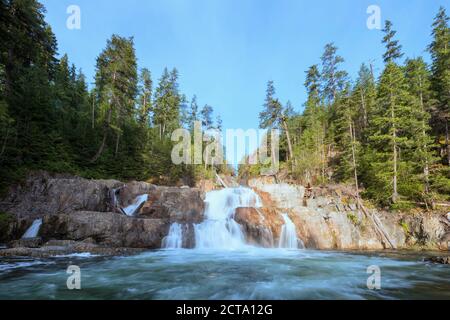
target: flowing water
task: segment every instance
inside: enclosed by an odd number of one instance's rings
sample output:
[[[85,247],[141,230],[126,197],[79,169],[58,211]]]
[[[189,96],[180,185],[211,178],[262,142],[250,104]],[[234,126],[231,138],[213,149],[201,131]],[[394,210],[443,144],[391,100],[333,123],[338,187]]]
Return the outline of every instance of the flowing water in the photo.
[[[0,259],[0,299],[433,299],[450,299],[450,267],[443,265],[438,265],[421,262],[422,256],[388,253],[364,253],[327,252],[304,250],[266,249],[249,248],[245,250],[188,250],[184,249],[151,251],[135,256],[118,257],[68,256],[42,260],[36,259]],[[66,286],[68,276],[66,272],[68,265],[78,265],[81,270],[81,290],[68,290]],[[367,289],[367,268],[373,265],[379,266],[381,271],[381,290],[371,290]]]
[[[279,241],[279,247],[282,248],[296,249],[300,248],[304,248],[303,242],[297,237],[296,227],[294,223],[292,221],[287,214],[282,214],[285,223],[282,227],[281,233]]]
[[[295,226],[287,214],[283,215],[284,223],[278,248],[266,249],[246,245],[244,232],[234,219],[235,209],[239,207],[261,207],[261,200],[252,190],[244,188],[233,188],[207,193],[206,200],[205,221],[194,226],[196,249],[182,249],[185,225],[174,223],[163,243],[164,250],[149,251],[135,256],[105,257],[80,254],[41,259],[25,258],[0,258],[0,299],[437,299],[450,299],[450,267],[422,262],[425,253],[413,254],[398,252],[331,252],[297,249],[302,247],[301,240],[297,238]],[[65,272],[70,265],[79,265],[81,272],[81,290],[68,290],[66,285],[69,275]],[[369,290],[367,283],[374,265],[381,271],[380,290]]]
[[[39,231],[42,224],[42,219],[35,219],[32,224],[26,231],[22,237],[22,239],[28,239],[37,237]]]
[[[144,194],[137,197],[132,204],[124,208],[123,209],[123,210],[127,216],[133,216],[138,208],[145,202],[148,200],[148,194]]]
[[[217,191],[207,193],[205,201],[206,206],[205,213],[205,220],[201,223],[194,226],[195,232],[195,238],[196,248],[234,249],[246,247],[245,236],[239,224],[234,219],[235,212],[238,207],[253,207],[257,208],[262,206],[259,197],[252,189],[242,188],[229,188]]]
[[[162,247],[165,248],[170,249],[168,248],[177,249],[182,248],[183,238],[183,234],[182,230],[183,226],[179,223],[175,223],[171,225],[168,236],[163,239],[162,243]]]

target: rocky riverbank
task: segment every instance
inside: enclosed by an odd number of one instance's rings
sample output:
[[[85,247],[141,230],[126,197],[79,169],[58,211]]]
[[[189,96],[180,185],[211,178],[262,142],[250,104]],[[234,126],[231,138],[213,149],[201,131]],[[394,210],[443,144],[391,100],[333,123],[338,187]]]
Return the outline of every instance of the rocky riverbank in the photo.
[[[14,186],[0,204],[0,212],[9,219],[2,219],[2,242],[8,243],[8,248],[0,250],[0,256],[25,256],[42,257],[86,252],[109,255],[136,253],[146,249],[156,249],[161,248],[172,224],[176,223],[182,226],[182,247],[195,248],[194,226],[204,221],[205,203],[205,188],[173,187],[162,187],[143,182],[124,183],[114,180],[89,180],[76,177],[52,176],[45,173],[38,173],[29,176],[24,183]],[[448,251],[450,242],[450,222],[444,212],[418,212],[414,214],[402,214],[363,208],[343,187],[331,186],[326,188],[306,189],[302,186],[284,183],[276,183],[269,178],[248,180],[248,186],[260,196],[261,204],[236,209],[234,218],[240,225],[248,243],[263,247],[277,247],[284,222],[283,214],[287,215],[295,225],[298,239],[309,249],[339,250],[426,249]],[[41,223],[36,236],[31,239],[20,239],[37,218]],[[208,190],[215,188],[214,183],[208,183]]]

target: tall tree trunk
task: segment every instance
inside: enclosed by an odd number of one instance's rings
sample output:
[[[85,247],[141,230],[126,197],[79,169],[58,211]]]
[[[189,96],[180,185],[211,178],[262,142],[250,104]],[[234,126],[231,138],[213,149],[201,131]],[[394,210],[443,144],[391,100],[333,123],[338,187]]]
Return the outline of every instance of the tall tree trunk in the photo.
[[[398,158],[397,149],[397,132],[395,122],[395,116],[394,107],[392,99],[392,92],[391,95],[391,112],[392,128],[392,132],[393,154],[393,186],[392,203],[396,203],[398,199],[397,178],[397,156]]]
[[[288,144],[289,153],[289,157],[292,161],[293,165],[295,164],[295,161],[293,153],[293,149],[291,140],[289,130],[287,124],[287,123],[284,118],[283,121],[283,125],[285,129],[286,133],[286,136]]]
[[[112,107],[110,104],[110,107],[108,109],[107,117],[104,124],[103,133],[103,137],[102,142],[99,149],[96,154],[90,161],[90,163],[93,163],[97,161],[103,152],[105,147],[107,138],[108,132],[110,125],[112,113]]]
[[[363,125],[365,129],[368,125],[368,117],[367,110],[366,106],[364,93],[363,92],[361,87],[360,92],[361,100],[363,112]]]
[[[425,154],[424,165],[423,169],[424,177],[424,186],[426,195],[429,195],[430,191],[429,182],[429,164],[427,150],[428,152],[428,147],[426,143],[426,135],[425,122],[423,118],[422,121],[422,133],[424,141],[423,150]],[[422,113],[424,114],[425,110],[422,91],[420,91],[419,98]],[[419,85],[422,89],[422,81],[420,77],[419,78]],[[426,206],[428,207],[428,199],[425,199]],[[433,208],[434,206],[433,199],[431,205]]]
[[[95,127],[95,97],[93,97],[92,106],[92,129],[96,128]]]
[[[112,98],[111,98],[105,123],[104,124],[103,133],[103,137],[101,145],[98,151],[95,156],[91,159],[90,163],[93,163],[97,161],[103,152],[106,145],[106,143],[108,132],[110,127],[112,114],[113,106],[115,102],[115,98],[114,91],[112,91]],[[116,79],[116,71],[114,71],[113,76],[112,88],[114,88],[115,83]]]
[[[354,130],[353,128],[351,119],[350,118],[349,125],[349,131],[351,140],[352,158],[354,173],[355,186],[356,190],[356,195],[358,199],[360,198],[359,193],[359,186],[358,182],[357,165],[356,155],[355,144],[356,142]]]
[[[116,138],[115,153],[115,157],[117,157],[119,148],[120,134],[118,131]]]

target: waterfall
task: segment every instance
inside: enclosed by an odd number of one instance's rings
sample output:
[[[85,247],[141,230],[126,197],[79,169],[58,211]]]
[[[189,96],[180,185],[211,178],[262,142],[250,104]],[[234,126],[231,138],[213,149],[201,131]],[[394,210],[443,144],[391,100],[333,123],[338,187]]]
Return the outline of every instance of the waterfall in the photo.
[[[173,223],[170,228],[168,236],[165,237],[162,242],[162,247],[168,249],[173,249],[182,248],[183,238],[182,225],[178,223]]]
[[[127,216],[133,216],[137,210],[142,204],[148,200],[148,194],[144,194],[137,197],[132,204],[122,209]]]
[[[297,237],[296,228],[295,224],[292,221],[287,214],[282,214],[285,223],[282,227],[279,243],[279,248],[298,249],[299,247],[302,248],[304,247],[303,242]]]
[[[245,237],[240,225],[234,219],[236,209],[240,207],[261,207],[261,201],[256,193],[250,189],[241,187],[239,188],[228,188],[207,193],[205,200],[206,207],[205,212],[205,220],[201,223],[194,226],[195,230],[195,240],[196,248],[220,248],[233,249],[245,246]]]
[[[35,219],[32,224],[26,231],[22,237],[22,239],[28,239],[37,237],[39,230],[42,224],[42,219]]]

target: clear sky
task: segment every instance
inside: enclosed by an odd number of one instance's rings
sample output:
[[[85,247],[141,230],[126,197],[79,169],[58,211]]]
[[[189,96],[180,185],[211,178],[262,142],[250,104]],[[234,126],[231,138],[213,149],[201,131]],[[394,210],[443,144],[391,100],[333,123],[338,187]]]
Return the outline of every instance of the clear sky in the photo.
[[[305,100],[304,73],[310,65],[319,63],[325,43],[334,42],[345,59],[344,67],[354,79],[361,62],[374,63],[377,74],[381,71],[383,47],[380,42],[382,35],[381,31],[367,29],[366,22],[369,16],[366,12],[369,5],[379,5],[382,21],[388,19],[392,21],[406,56],[412,57],[422,55],[429,59],[425,49],[430,42],[431,23],[441,4],[450,12],[450,2],[446,0],[391,0],[387,1],[365,0],[134,0],[46,0],[41,2],[47,7],[47,19],[57,36],[60,54],[67,53],[71,61],[86,74],[89,82],[93,82],[95,59],[104,47],[108,38],[114,33],[134,37],[139,66],[150,68],[154,78],[158,79],[164,67],[177,68],[180,73],[180,89],[189,99],[196,93],[200,105],[208,103],[222,116],[225,128],[258,128],[258,116],[263,104],[267,80],[273,80],[281,102],[291,100],[296,110],[300,111]],[[81,8],[81,30],[70,30],[66,27],[67,7],[73,4]]]

